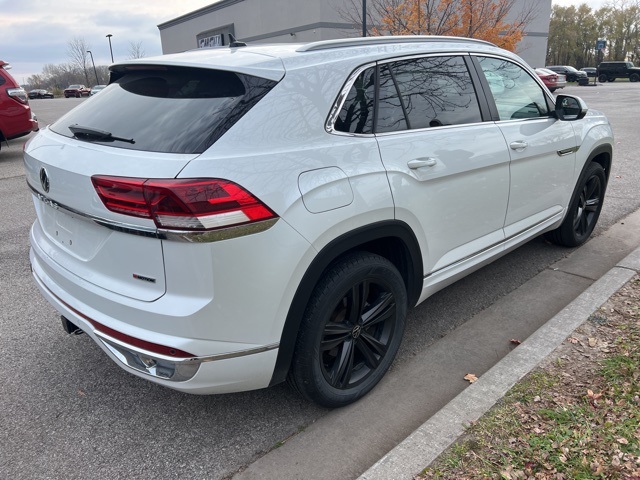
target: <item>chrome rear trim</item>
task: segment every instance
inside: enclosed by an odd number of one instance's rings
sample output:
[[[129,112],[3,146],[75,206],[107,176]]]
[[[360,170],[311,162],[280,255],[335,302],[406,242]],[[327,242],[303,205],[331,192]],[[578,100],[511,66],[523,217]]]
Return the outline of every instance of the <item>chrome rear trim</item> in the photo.
[[[103,341],[111,343],[127,350],[151,357],[172,362],[178,364],[201,363],[216,361],[242,357],[262,353],[279,348],[279,343],[275,343],[227,353],[215,354],[211,355],[182,358],[176,358],[156,353],[136,347],[116,339],[94,328],[93,332]]]
[[[194,377],[202,363],[242,357],[261,353],[279,348],[279,343],[228,353],[200,357],[176,358],[152,352],[132,346],[94,329],[93,332],[114,357],[126,366],[143,373],[158,378],[175,382],[182,382],[187,381]]]

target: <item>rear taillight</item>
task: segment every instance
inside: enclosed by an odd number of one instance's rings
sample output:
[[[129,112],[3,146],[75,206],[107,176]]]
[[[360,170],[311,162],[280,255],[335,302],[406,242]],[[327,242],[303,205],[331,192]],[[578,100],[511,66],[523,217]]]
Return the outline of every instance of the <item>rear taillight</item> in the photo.
[[[28,104],[28,98],[27,94],[25,90],[21,88],[9,88],[6,90],[9,97],[22,104]]]
[[[92,176],[93,184],[100,198],[108,210],[121,214],[153,219],[158,227],[165,229],[203,231],[245,224],[277,218],[276,214],[252,194],[233,182],[219,179],[146,179],[104,176]]]

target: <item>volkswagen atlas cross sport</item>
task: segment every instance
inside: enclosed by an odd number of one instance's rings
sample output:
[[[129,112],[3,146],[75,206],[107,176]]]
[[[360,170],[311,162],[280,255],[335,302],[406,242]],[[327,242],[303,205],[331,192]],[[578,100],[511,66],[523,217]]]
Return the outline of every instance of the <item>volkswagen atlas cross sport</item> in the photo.
[[[135,375],[184,392],[205,394],[257,389],[287,380],[306,398],[331,408],[353,402],[372,389],[388,369],[401,343],[407,310],[452,282],[543,233],[560,245],[578,246],[590,236],[600,213],[611,168],[613,138],[609,121],[575,97],[560,94],[555,100],[536,74],[518,56],[483,41],[441,37],[381,37],[278,45],[234,46],[128,61],[112,65],[109,85],[34,137],[25,148],[26,173],[37,215],[30,237],[32,273],[41,292],[61,314],[66,331],[84,330],[112,360]]]

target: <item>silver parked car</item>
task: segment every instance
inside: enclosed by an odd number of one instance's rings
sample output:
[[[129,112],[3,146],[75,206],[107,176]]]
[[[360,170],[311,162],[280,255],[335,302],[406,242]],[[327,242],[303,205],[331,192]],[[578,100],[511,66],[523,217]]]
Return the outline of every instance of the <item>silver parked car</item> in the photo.
[[[103,85],[99,84],[100,85],[94,85],[90,90],[90,96],[94,96],[95,95],[105,88],[106,88],[107,85]]]

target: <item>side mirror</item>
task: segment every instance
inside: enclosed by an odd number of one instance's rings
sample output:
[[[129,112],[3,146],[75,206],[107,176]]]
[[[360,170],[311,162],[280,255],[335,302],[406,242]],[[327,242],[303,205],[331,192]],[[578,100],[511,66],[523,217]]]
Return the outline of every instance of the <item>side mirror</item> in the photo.
[[[578,97],[563,95],[559,95],[556,97],[555,112],[558,119],[567,121],[583,119],[588,112],[588,108],[584,101]]]

